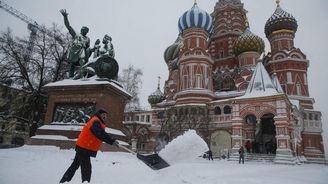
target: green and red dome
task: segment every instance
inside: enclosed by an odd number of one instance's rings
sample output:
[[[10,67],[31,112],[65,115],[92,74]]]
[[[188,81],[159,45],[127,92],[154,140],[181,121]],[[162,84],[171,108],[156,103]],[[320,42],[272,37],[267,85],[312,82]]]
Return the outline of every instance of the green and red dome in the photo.
[[[179,57],[179,52],[183,45],[182,44],[182,40],[179,36],[176,41],[165,50],[164,55],[164,59],[167,64],[169,64],[169,62],[174,60]]]
[[[241,54],[242,53],[252,51],[257,52],[260,54],[264,52],[265,45],[263,39],[256,35],[251,32],[249,28],[246,28],[242,35],[239,36],[234,43],[233,50],[235,55],[237,56]]]
[[[289,13],[285,11],[278,5],[274,13],[267,21],[265,25],[265,33],[267,37],[271,34],[276,31],[282,30],[286,30],[296,32],[298,27],[298,25],[296,19]]]

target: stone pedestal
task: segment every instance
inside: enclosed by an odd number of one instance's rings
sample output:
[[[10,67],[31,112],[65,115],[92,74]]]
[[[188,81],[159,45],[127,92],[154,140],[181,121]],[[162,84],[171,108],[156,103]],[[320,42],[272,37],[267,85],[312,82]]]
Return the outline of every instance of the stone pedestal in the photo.
[[[122,122],[123,120],[124,110],[126,102],[131,98],[130,94],[124,91],[124,89],[114,82],[104,81],[98,81],[94,79],[89,79],[85,80],[65,80],[53,83],[46,85],[46,89],[48,92],[49,97],[47,111],[45,119],[45,124],[51,124],[54,119],[54,115],[56,108],[62,105],[80,106],[82,107],[84,103],[86,107],[87,106],[93,106],[94,110],[101,108],[106,109],[110,113],[108,118],[105,123],[107,126],[116,129],[121,129],[123,126]],[[80,123],[84,122],[77,122]]]
[[[112,136],[122,141],[127,141],[124,134],[120,131],[123,127],[123,119],[125,104],[131,97],[117,82],[91,79],[86,79],[84,80],[66,80],[60,81],[46,85],[46,89],[48,92],[49,97],[46,116],[45,119],[45,124],[47,128],[39,128],[36,136],[31,138],[30,144],[40,144],[50,142],[46,139],[53,140],[56,136],[60,136],[57,141],[49,141],[56,145],[65,148],[70,148],[75,146],[75,142],[82,127],[93,114],[97,110],[100,108],[106,109],[109,113],[109,115],[105,122],[108,128],[112,128],[106,132],[112,132]],[[43,140],[39,138],[43,136]]]

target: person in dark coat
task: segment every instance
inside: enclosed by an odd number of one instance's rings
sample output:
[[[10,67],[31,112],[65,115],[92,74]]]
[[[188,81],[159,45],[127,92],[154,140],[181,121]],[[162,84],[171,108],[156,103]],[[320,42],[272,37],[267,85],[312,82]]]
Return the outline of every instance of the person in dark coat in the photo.
[[[59,183],[69,182],[73,177],[77,169],[81,166],[81,171],[82,183],[85,181],[90,182],[91,176],[91,166],[90,157],[96,157],[97,151],[100,149],[102,142],[105,142],[112,145],[116,145],[118,147],[119,143],[107,133],[105,131],[106,126],[104,122],[107,118],[108,112],[103,109],[99,109],[94,115],[86,124],[83,128],[77,140],[75,149],[76,153],[73,162],[67,170],[61,179]]]
[[[243,146],[241,146],[238,152],[239,154],[239,164],[240,164],[242,160],[242,164],[244,164],[244,151],[245,153]]]
[[[245,145],[247,152],[248,153],[250,153],[250,151],[252,147],[251,142],[248,140]]]
[[[213,154],[211,150],[209,150],[208,153],[208,158],[209,160],[213,160],[213,156],[212,158]]]

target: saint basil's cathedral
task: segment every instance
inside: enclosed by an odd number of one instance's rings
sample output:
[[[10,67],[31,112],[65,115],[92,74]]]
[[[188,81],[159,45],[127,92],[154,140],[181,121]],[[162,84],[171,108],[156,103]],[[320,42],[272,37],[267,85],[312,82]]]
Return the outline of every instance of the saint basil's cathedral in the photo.
[[[148,100],[151,105],[151,111],[142,111],[126,112],[124,122],[125,130],[131,138],[132,148],[142,152],[158,151],[170,141],[188,129],[195,129],[198,133],[207,143],[212,152],[214,157],[228,156],[232,159],[237,156],[239,148],[243,146],[250,147],[250,151],[256,155],[265,154],[272,154],[274,163],[295,163],[296,159],[301,157],[308,161],[319,162],[325,160],[322,133],[321,112],[313,108],[314,99],[309,96],[307,72],[310,62],[302,51],[293,43],[298,26],[297,20],[280,6],[279,0],[275,10],[264,26],[264,31],[272,49],[266,54],[264,53],[265,45],[263,39],[253,33],[249,25],[243,3],[239,0],[218,0],[214,8],[214,12],[210,14],[200,8],[196,3],[179,18],[178,23],[179,33],[175,42],[164,51],[164,59],[167,65],[169,73],[168,78],[165,82],[164,93],[160,90],[159,84],[156,91],[149,96]]]

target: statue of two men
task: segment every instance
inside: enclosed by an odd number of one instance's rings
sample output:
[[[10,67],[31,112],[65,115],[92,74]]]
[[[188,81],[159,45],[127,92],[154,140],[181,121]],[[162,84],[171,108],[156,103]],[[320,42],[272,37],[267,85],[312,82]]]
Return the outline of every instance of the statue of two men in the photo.
[[[63,15],[64,19],[64,23],[69,32],[73,38],[73,42],[72,42],[67,54],[67,58],[71,65],[69,73],[69,77],[72,78],[78,78],[87,76],[87,72],[83,66],[87,63],[90,56],[91,56],[92,52],[96,52],[94,54],[94,58],[107,54],[111,57],[114,58],[114,50],[112,42],[111,44],[112,38],[106,34],[103,39],[103,44],[104,44],[102,48],[100,46],[100,41],[101,40],[97,39],[93,48],[90,48],[90,39],[87,35],[88,31],[89,33],[89,28],[85,26],[84,25],[81,29],[80,34],[77,34],[74,29],[70,26],[68,19],[68,14],[65,9],[63,9],[59,11]],[[78,76],[75,76],[75,70],[76,66],[80,66],[80,72]]]
[[[100,47],[99,43],[101,42],[95,44],[95,48],[96,48],[94,52],[94,58],[101,57],[99,56],[107,55],[113,58],[115,57],[114,48],[113,49],[113,44],[111,43],[112,39],[109,35],[106,34],[103,39],[102,44],[103,42],[103,47]]]

